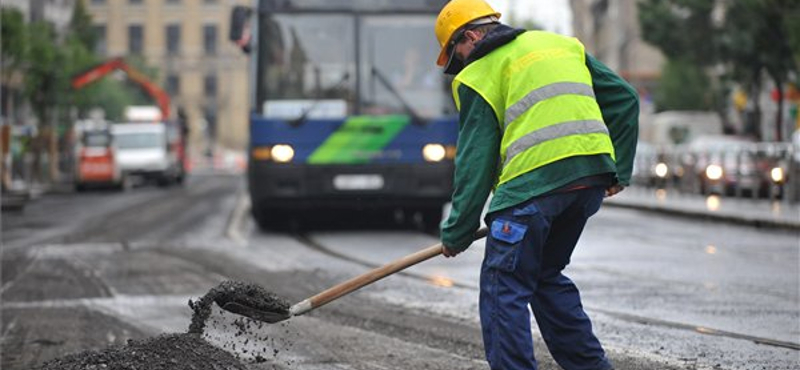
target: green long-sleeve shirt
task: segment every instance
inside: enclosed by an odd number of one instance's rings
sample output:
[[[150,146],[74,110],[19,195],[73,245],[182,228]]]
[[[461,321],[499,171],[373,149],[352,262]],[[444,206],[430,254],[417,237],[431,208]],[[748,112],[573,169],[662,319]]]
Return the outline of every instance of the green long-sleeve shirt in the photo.
[[[637,94],[631,86],[602,63],[587,54],[586,64],[591,74],[595,96],[610,134],[615,151],[616,162],[608,154],[571,157],[547,165],[517,177],[497,187],[489,207],[489,213],[517,205],[529,199],[552,191],[584,177],[610,173],[615,174],[618,182],[623,185],[629,185],[638,135],[638,122],[639,108]],[[472,242],[472,235],[480,224],[480,217],[487,199],[496,181],[501,134],[496,117],[490,105],[478,94],[463,83],[458,90],[460,101],[459,134],[455,164],[455,176],[451,213],[441,227],[441,239],[445,246],[458,250],[466,249]]]

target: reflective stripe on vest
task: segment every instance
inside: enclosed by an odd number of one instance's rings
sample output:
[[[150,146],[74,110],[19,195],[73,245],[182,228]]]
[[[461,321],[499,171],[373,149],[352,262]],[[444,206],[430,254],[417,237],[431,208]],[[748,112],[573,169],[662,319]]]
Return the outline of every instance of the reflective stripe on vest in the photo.
[[[599,133],[608,135],[609,132],[606,126],[602,121],[590,120],[581,120],[561,123],[539,129],[529,133],[513,142],[506,151],[504,166],[508,164],[513,158],[527,149],[544,142],[555,139],[572,135]]]
[[[530,108],[540,102],[557,96],[569,94],[581,95],[595,98],[594,92],[591,86],[582,83],[568,82],[560,82],[544,86],[534,90],[529,93],[506,110],[505,115],[505,120],[503,130],[510,123]]]
[[[468,65],[454,78],[453,89],[456,105],[460,109],[457,90],[460,84],[465,84],[481,96],[493,108],[502,134],[499,157],[498,186],[520,175],[564,158],[587,155],[607,154],[614,158],[614,149],[599,107],[594,97],[591,74],[586,66],[584,46],[575,39],[540,31],[529,31]]]

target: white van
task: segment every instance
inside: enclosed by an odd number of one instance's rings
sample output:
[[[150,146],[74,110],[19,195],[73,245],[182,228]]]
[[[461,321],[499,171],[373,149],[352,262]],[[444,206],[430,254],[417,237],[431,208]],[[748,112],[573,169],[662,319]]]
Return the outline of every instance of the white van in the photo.
[[[640,126],[640,139],[648,142],[658,147],[671,146],[691,143],[696,137],[707,135],[723,135],[723,125],[719,116],[716,112],[704,111],[663,111],[665,112],[656,113],[641,121]]]
[[[125,177],[137,177],[147,180],[156,180],[159,185],[168,185],[172,183],[180,182],[180,162],[175,153],[169,149],[166,124],[160,123],[121,123],[112,125],[111,131],[117,147],[119,165]]]

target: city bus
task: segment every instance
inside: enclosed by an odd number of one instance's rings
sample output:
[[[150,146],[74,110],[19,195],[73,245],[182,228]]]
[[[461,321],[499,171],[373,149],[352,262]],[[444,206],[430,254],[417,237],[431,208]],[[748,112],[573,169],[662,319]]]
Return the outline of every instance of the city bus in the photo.
[[[291,217],[337,209],[373,210],[401,218],[431,231],[438,230],[444,204],[450,199],[458,125],[449,82],[435,64],[438,48],[433,32],[435,17],[447,0],[259,0],[251,7],[234,7],[229,38],[249,54],[251,74],[248,161],[247,177],[253,217],[263,229],[285,223]]]

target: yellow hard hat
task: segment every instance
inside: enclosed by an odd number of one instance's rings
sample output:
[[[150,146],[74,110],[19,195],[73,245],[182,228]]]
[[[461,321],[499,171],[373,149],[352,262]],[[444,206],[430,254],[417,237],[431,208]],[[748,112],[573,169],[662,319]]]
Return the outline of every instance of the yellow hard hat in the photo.
[[[447,47],[449,42],[453,36],[459,29],[468,24],[481,18],[494,17],[498,20],[501,14],[497,12],[487,3],[483,0],[452,0],[446,4],[437,17],[435,25],[435,34],[438,40],[441,50],[437,60],[437,65],[441,66],[445,66],[448,62],[451,56],[447,54]]]

